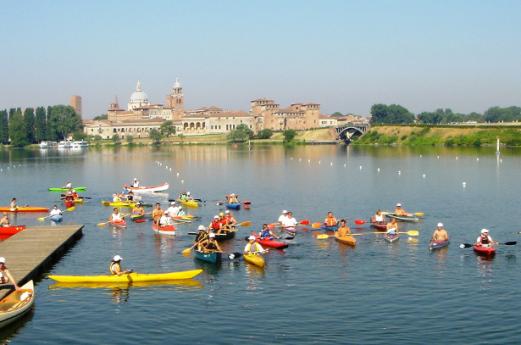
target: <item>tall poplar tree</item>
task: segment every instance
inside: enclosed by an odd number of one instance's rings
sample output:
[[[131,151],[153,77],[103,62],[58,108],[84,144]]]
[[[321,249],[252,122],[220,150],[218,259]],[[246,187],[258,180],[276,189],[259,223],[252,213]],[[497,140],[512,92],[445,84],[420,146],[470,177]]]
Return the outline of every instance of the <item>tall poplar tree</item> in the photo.
[[[35,120],[34,109],[32,108],[26,108],[24,111],[24,115],[23,115],[26,138],[29,143],[34,143],[35,141]]]
[[[18,147],[22,147],[29,144],[26,134],[25,129],[25,125],[24,120],[21,109],[17,108],[13,113],[13,115],[9,117],[9,124],[11,143],[14,146]]]
[[[47,140],[47,127],[46,112],[44,107],[37,107],[36,109],[35,130],[35,142],[39,143],[39,142]]]
[[[3,109],[5,110],[0,111],[0,144],[4,144],[4,145],[9,143],[9,132],[8,119],[8,115],[7,110]]]

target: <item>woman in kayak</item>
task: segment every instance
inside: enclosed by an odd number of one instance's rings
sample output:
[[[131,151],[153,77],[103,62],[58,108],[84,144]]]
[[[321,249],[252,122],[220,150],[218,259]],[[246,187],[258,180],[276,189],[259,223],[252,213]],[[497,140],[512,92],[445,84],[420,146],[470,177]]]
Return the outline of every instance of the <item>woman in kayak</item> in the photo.
[[[351,232],[350,228],[347,225],[347,223],[345,219],[341,219],[343,220],[340,220],[339,227],[337,231],[337,236],[339,237],[343,237],[347,236],[352,233]]]
[[[435,242],[448,241],[449,239],[448,233],[447,232],[444,228],[443,222],[442,224],[441,222],[437,224],[437,228],[434,231],[431,240],[431,242]]]
[[[399,230],[399,228],[397,220],[394,217],[389,223],[388,221],[386,228],[387,226],[387,233],[392,234],[397,234]]]
[[[274,238],[278,239],[279,237],[269,228],[268,224],[263,224],[262,229],[259,234],[260,239],[270,239],[270,240]]]
[[[394,211],[394,214],[398,216],[411,216],[411,214],[406,212],[402,207],[402,204],[397,202],[396,207]]]
[[[9,218],[7,212],[4,212],[2,218],[0,220],[0,227],[6,227],[10,226],[10,223]]]
[[[56,206],[58,205],[54,205],[50,212],[49,213],[49,217],[60,215],[62,215],[62,211]]]
[[[372,222],[378,224],[383,224],[385,221],[384,217],[381,210],[379,209],[378,209],[375,214],[372,218]]]
[[[324,220],[324,225],[327,227],[334,227],[338,225],[338,223],[337,219],[336,219],[331,211],[330,210],[327,214],[327,216]]]
[[[214,233],[210,233],[207,240],[201,247],[201,251],[204,253],[215,253],[213,252],[221,253],[223,252],[215,238],[215,234]]]
[[[152,218],[154,223],[157,224],[159,223],[159,220],[163,214],[164,213],[161,207],[160,203],[156,203],[155,206],[154,210],[152,212]]]
[[[130,269],[123,271],[122,270],[121,265],[122,257],[118,255],[115,255],[112,259],[111,264],[110,262],[109,270],[112,275],[116,275],[119,276],[125,274],[131,273],[134,271]]]
[[[6,260],[4,257],[0,257],[0,284],[12,284],[16,290],[20,290],[20,288],[17,284],[16,281],[11,274],[8,269],[6,265]]]
[[[119,209],[114,207],[113,212],[109,218],[109,222],[114,223],[119,223],[123,222],[123,218],[121,214],[119,213]]]
[[[227,210],[226,209],[224,218],[226,222],[226,226],[229,228],[233,228],[236,226],[237,222],[230,210]]]
[[[239,203],[238,199],[238,195],[237,195],[233,193],[232,193],[226,196],[226,198],[228,203],[233,204]]]
[[[260,254],[268,251],[263,248],[260,244],[256,242],[256,237],[252,235],[248,237],[248,242],[245,247],[244,250],[244,254]]]
[[[142,204],[141,203],[137,203],[134,208],[133,208],[131,212],[134,217],[143,217],[145,214],[145,210]]]
[[[12,211],[16,211],[18,207],[17,206],[17,200],[16,198],[12,198],[11,202],[10,203],[10,210]]]
[[[498,243],[494,241],[493,241],[492,237],[489,234],[489,230],[487,229],[482,229],[481,232],[480,236],[476,239],[476,246],[489,247],[493,246]]]

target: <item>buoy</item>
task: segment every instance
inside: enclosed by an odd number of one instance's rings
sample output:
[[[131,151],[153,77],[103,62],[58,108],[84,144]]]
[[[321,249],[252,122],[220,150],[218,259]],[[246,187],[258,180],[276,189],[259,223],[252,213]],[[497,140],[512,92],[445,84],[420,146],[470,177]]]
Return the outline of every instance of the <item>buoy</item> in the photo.
[[[319,166],[321,163],[320,159],[318,162]]]
[[[458,160],[459,158],[457,155],[455,159]]]
[[[308,164],[312,163],[311,162],[310,158],[309,160],[308,158]]]
[[[437,155],[437,159],[440,159],[440,157],[441,156]]]
[[[465,188],[466,186],[466,182],[462,182],[462,187]]]
[[[421,153],[419,157],[422,158],[423,157]]]
[[[359,169],[362,170],[362,165],[360,165]]]
[[[501,157],[499,161],[500,161],[501,164],[503,161]],[[0,169],[0,171],[1,171],[1,170]]]
[[[475,158],[477,159],[475,160],[479,162],[479,158]]]
[[[344,168],[348,166],[346,165],[348,164],[344,163]]]
[[[424,178],[426,178],[426,174],[424,174],[426,173],[422,174],[422,178],[426,179]]]
[[[179,177],[180,175],[179,171],[178,173],[177,171],[176,176]]]
[[[182,178],[181,183],[182,184],[184,184],[184,180]]]
[[[172,168],[169,168],[169,171],[172,171]]]
[[[333,166],[333,162],[330,162],[330,166]]]
[[[401,171],[399,170],[397,171],[398,175],[401,175]]]
[[[377,172],[380,172],[380,168],[377,168]]]

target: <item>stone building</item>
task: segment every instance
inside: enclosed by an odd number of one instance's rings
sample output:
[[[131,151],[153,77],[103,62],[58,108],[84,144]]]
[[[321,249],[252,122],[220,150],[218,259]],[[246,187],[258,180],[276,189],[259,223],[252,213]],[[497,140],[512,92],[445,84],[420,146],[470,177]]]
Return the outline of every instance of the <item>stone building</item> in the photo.
[[[286,108],[282,108],[273,100],[261,98],[250,102],[250,113],[254,116],[259,116],[263,117],[263,127],[269,129],[279,131],[288,129],[301,130],[311,129],[320,127],[320,105],[315,103],[295,103]]]
[[[81,96],[75,95],[74,95],[70,97],[70,105],[81,118],[82,115],[82,100]]]

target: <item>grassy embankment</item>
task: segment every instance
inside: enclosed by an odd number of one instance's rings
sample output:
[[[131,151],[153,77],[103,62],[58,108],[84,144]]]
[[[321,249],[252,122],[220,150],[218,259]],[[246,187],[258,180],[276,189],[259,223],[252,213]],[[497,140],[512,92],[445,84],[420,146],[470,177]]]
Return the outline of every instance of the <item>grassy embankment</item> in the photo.
[[[502,145],[505,145],[510,147],[521,146],[521,127],[465,127],[443,126],[385,126],[383,125],[374,127],[353,144],[358,145],[399,145],[418,146],[422,145],[441,146],[492,146],[496,144],[496,139],[499,138]]]

